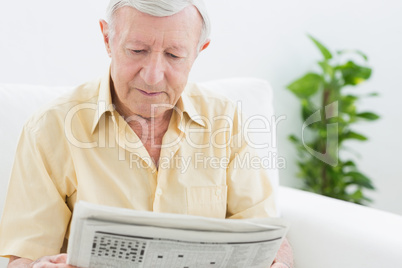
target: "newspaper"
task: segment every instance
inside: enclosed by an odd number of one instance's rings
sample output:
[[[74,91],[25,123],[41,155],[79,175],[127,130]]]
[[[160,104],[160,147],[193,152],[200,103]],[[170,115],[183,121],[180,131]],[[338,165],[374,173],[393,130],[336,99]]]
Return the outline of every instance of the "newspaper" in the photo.
[[[140,211],[96,205],[80,201],[75,207],[71,227],[68,249],[68,264],[80,267],[98,268],[131,267],[176,267],[180,268],[213,267],[256,267],[270,267],[276,254],[289,227],[288,223],[282,219],[276,218],[271,218],[240,220],[228,220],[186,215]]]

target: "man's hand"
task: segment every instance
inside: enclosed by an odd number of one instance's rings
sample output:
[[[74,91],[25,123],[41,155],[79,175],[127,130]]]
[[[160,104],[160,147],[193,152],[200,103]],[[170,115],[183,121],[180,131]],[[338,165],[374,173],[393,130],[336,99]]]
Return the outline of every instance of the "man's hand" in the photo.
[[[44,267],[49,268],[77,268],[74,266],[68,265],[66,264],[67,258],[67,254],[58,254],[60,255],[48,256],[42,257],[35,261],[29,260],[31,259],[20,258],[15,256],[11,256],[9,261],[8,268],[40,268]]]
[[[283,263],[275,263],[270,267],[273,268],[289,268],[291,267]]]
[[[271,268],[293,268],[293,253],[290,245],[287,239],[285,238],[276,256],[272,265],[271,264]]]

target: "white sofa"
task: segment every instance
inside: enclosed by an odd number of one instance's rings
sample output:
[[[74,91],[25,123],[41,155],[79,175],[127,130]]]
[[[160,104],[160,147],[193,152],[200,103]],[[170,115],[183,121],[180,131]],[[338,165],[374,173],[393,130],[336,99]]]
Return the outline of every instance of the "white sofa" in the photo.
[[[402,217],[397,215],[332,199],[290,188],[278,186],[278,170],[270,168],[269,172],[277,193],[277,198],[281,215],[292,223],[288,236],[293,248],[296,268],[357,268],[402,267]],[[71,89],[64,87],[47,87],[27,85],[0,85],[0,121],[2,125],[0,131],[1,148],[0,155],[0,215],[3,209],[9,175],[19,134],[23,124],[32,112],[40,106]],[[242,100],[241,104],[245,113],[252,115],[261,115],[273,124],[272,93],[268,83],[262,80],[247,78],[232,79],[208,82],[203,84],[208,88],[226,95],[234,100]],[[270,142],[270,150],[274,150],[275,130],[266,135],[256,134],[256,138],[262,143],[266,141]],[[267,122],[263,120],[255,120],[255,128],[264,128]],[[0,257],[0,267],[6,267],[7,259]]]

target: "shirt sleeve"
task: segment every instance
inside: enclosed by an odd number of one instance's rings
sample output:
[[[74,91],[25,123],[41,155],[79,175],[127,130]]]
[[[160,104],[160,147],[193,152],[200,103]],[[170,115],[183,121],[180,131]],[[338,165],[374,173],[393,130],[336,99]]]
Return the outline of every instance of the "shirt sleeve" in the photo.
[[[261,156],[257,152],[245,139],[243,126],[239,125],[242,121],[236,116],[234,116],[233,134],[231,139],[230,160],[227,171],[227,184],[228,188],[227,197],[227,213],[226,218],[234,219],[272,217],[277,217],[273,188],[267,172],[264,167]]]
[[[65,172],[66,166],[70,164],[68,160],[61,157],[67,149],[60,140],[60,134],[61,130],[58,124],[51,124],[46,128],[24,126],[17,149],[8,189],[6,201],[0,225],[0,255],[7,256],[13,255],[34,260],[42,256],[59,254],[71,216],[71,211],[65,203],[67,192]]]

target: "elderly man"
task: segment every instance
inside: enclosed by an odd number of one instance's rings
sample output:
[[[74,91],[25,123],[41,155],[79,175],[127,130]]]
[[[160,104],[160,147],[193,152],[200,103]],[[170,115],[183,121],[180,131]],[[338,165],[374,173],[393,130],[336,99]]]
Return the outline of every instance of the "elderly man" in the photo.
[[[188,75],[198,54],[208,47],[209,22],[203,3],[197,0],[147,1],[143,0],[121,1],[112,0],[108,8],[109,22],[101,20],[100,25],[107,51],[112,60],[109,71],[103,78],[80,86],[70,94],[58,100],[34,115],[25,125],[20,140],[13,169],[5,208],[0,227],[0,254],[10,256],[9,267],[71,267],[66,264],[65,248],[69,233],[69,224],[75,202],[80,200],[112,206],[152,211],[189,214],[221,218],[243,218],[276,216],[271,187],[264,170],[248,167],[238,168],[234,165],[235,159],[256,154],[244,141],[240,117],[236,108],[232,103],[187,83]],[[272,267],[292,267],[292,260],[290,246],[285,240]],[[218,167],[207,163],[213,157],[222,163]]]

